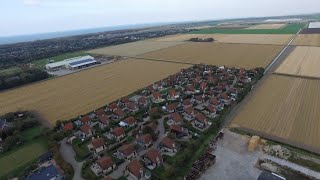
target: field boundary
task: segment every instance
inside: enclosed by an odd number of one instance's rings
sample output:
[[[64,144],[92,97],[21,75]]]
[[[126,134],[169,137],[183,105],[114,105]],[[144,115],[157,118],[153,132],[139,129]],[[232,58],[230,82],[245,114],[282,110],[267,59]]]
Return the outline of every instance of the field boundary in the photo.
[[[303,75],[298,75],[283,73],[275,72],[272,74],[280,76],[284,76],[296,78],[306,79],[315,80],[320,80],[320,77],[309,76]]]

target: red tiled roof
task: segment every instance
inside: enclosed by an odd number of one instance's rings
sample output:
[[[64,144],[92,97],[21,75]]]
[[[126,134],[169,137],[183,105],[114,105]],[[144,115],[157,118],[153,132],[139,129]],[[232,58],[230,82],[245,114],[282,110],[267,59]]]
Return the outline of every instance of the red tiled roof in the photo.
[[[113,129],[112,133],[116,136],[118,137],[125,134],[125,132],[123,128],[121,127],[117,127]]]
[[[99,117],[104,116],[106,115],[104,109],[100,109],[98,110],[97,110],[95,114]]]
[[[192,104],[191,103],[190,99],[185,99],[184,101],[183,99],[183,104],[184,106],[188,106]]]
[[[90,126],[86,124],[86,125],[81,126],[80,129],[83,133],[88,134],[90,133],[88,132],[93,130],[92,129]]]
[[[203,91],[207,86],[207,82],[203,82],[200,84],[200,87]]]
[[[105,176],[103,180],[112,180],[112,178],[108,176],[106,176],[106,178]]]
[[[109,123],[109,118],[106,116],[102,116],[99,118],[101,122],[102,123],[106,125]]]
[[[132,144],[125,144],[121,146],[118,150],[118,151],[127,156],[131,154],[135,151],[134,145]]]
[[[206,123],[206,117],[202,114],[200,114],[202,113],[198,114],[197,113],[196,118],[199,122]]]
[[[170,97],[174,97],[177,96],[177,92],[173,89],[171,90],[169,90],[169,95]]]
[[[70,122],[66,124],[65,124],[63,128],[65,132],[68,131],[73,130],[73,124],[74,123]]]
[[[144,144],[148,144],[152,142],[153,140],[152,141],[152,136],[149,134],[145,134],[141,136],[137,139],[139,142],[143,142]]]
[[[183,119],[179,113],[177,112],[172,114],[171,113],[171,118],[174,122],[179,123],[180,123],[184,120]]]
[[[177,104],[176,103],[172,103],[172,104],[167,105],[167,109],[168,111],[172,111],[176,109],[177,108]]]
[[[146,98],[143,96],[139,98],[138,101],[140,103],[145,104],[146,102]]]
[[[145,156],[152,162],[156,164],[156,163],[161,162],[163,161],[161,153],[157,150],[157,149],[153,148],[151,149],[147,152],[146,152]]]
[[[212,112],[216,112],[216,109],[213,105],[209,104],[208,106],[207,104],[207,108],[212,114]]]
[[[228,100],[231,98],[225,93],[222,93],[221,96],[223,99]]]
[[[142,165],[139,161],[135,159],[136,160],[132,160],[127,166],[128,170],[135,176],[138,178],[141,178],[142,176],[141,171],[144,172],[144,169]]]
[[[218,104],[219,106],[219,101],[214,97],[210,99],[210,103],[217,106]]]
[[[124,111],[120,109],[118,109],[114,111],[114,114],[118,116],[122,117],[126,115]]]
[[[80,121],[83,123],[87,123],[87,122],[91,121],[91,119],[89,115],[86,115],[82,117]]]
[[[172,131],[179,132],[179,133],[183,131],[183,128],[182,127],[178,125],[172,124],[170,127],[171,132]]]
[[[157,99],[161,99],[162,96],[161,96],[160,92],[154,92],[153,95],[154,98]]]
[[[137,107],[135,103],[133,102],[129,102],[128,104],[127,102],[127,107],[132,110],[136,109]]]
[[[125,97],[121,99],[121,102],[126,104],[130,102],[129,98],[127,97]]]
[[[153,108],[149,110],[149,114],[154,113],[160,112],[158,111],[160,110],[156,107]]]
[[[153,122],[151,123],[150,123],[146,126],[149,127],[155,132],[156,132],[157,128],[157,124]]]
[[[132,125],[136,123],[137,122],[135,118],[132,116],[131,116],[127,118],[123,121],[125,122],[129,125]]]
[[[113,110],[118,108],[117,103],[113,103],[109,105],[108,108]]]
[[[189,115],[191,115],[195,113],[194,108],[192,107],[187,107],[185,110],[185,112]]]
[[[201,95],[197,95],[196,97],[195,95],[195,99],[198,101],[199,101],[203,102],[204,100],[204,99]]]
[[[104,140],[101,138],[97,138],[93,140],[92,141],[91,143],[94,149],[97,149],[103,146],[104,144]]]
[[[104,156],[96,161],[99,166],[100,166],[102,170],[105,170],[111,167],[115,164],[112,159],[113,158],[106,156]]]
[[[189,91],[194,92],[195,90],[194,86],[190,85],[188,85],[185,90],[185,91]]]
[[[161,140],[161,145],[162,143],[165,147],[173,149],[175,148],[175,142],[171,139],[167,137],[164,137],[162,141]]]

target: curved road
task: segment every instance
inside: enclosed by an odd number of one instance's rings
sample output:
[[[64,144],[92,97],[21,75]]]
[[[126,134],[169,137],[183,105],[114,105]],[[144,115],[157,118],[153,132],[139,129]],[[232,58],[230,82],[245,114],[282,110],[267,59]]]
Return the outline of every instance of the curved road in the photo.
[[[60,149],[59,149],[61,154],[65,161],[71,164],[74,170],[74,175],[73,180],[84,180],[81,176],[81,170],[83,163],[84,162],[77,162],[75,159],[75,155],[76,155],[71,145],[67,144],[67,140],[65,137],[60,143]]]

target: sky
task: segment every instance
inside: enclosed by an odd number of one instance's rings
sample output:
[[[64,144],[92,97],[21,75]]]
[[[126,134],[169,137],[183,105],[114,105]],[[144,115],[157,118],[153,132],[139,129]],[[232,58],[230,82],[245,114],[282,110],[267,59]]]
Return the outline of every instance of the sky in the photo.
[[[153,23],[212,20],[231,18],[253,17],[274,16],[294,14],[302,14],[320,12],[320,0],[225,0],[1,0],[0,5],[0,37],[18,35],[62,31],[123,25]]]

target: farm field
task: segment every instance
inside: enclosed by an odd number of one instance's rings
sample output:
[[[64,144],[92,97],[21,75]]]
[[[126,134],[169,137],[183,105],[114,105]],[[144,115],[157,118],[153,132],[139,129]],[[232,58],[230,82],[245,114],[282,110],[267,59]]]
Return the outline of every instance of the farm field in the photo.
[[[305,24],[302,24],[298,23],[296,24],[289,24],[282,28],[278,29],[222,29],[212,28],[195,31],[190,32],[190,34],[232,34],[296,34],[299,30],[305,26]]]
[[[273,45],[261,45],[239,44],[210,43],[187,43],[181,45],[152,52],[137,56],[143,58],[158,60],[164,60],[180,62],[184,62],[198,64],[203,63],[203,64],[232,66],[233,67],[247,68],[266,67],[281,50],[284,47]]]
[[[188,28],[186,29],[203,29],[210,28],[214,27],[209,25],[205,25],[203,26],[199,26]]]
[[[157,50],[174,46],[185,43],[183,42],[158,42],[147,40],[145,41],[140,41],[129,43],[114,46],[110,46],[102,48],[92,50],[88,51],[89,53],[103,55],[111,55],[122,56],[133,57],[138,55],[141,54]]]
[[[320,61],[320,47],[302,46],[297,46],[285,60],[278,68],[276,71],[277,73],[294,75],[301,76],[317,77],[320,78],[320,73],[319,69]]]
[[[320,143],[319,139],[320,135],[320,123],[319,119],[320,113],[320,96],[318,92],[320,91],[320,80],[300,78],[276,75],[272,75],[258,88],[253,96],[248,103],[241,108],[238,114],[236,114],[232,122],[231,127],[239,127],[258,135],[305,149],[319,153],[320,151]]]
[[[278,29],[283,27],[287,24],[260,24],[258,25],[252,26],[245,29]]]
[[[156,39],[156,41],[161,41],[159,42],[166,41],[170,41],[168,42],[175,41],[187,41],[192,38],[198,37],[199,38],[213,38],[217,41],[214,42],[230,43],[234,43],[253,44],[266,44],[283,45],[288,44],[289,40],[294,36],[290,34],[180,34],[182,35],[177,35],[164,37]]]
[[[89,112],[117,99],[132,93],[137,90],[153,83],[190,66],[173,63],[168,63],[153,61],[128,59],[123,61],[116,62],[111,64],[103,65],[76,73],[27,86],[7,91],[0,93],[0,114],[22,110],[37,110],[42,116],[53,124],[58,120],[67,120]]]
[[[47,147],[43,143],[37,142],[35,143],[29,144],[24,146],[16,151],[13,152],[5,155],[6,156],[0,157],[0,165],[1,169],[0,178],[4,178],[1,176],[6,176],[6,175],[15,171],[29,163],[33,161],[42,154],[46,152],[47,151]],[[20,169],[20,172],[24,170]]]
[[[292,45],[303,46],[320,46],[320,34],[299,34],[295,39],[292,44]]]

